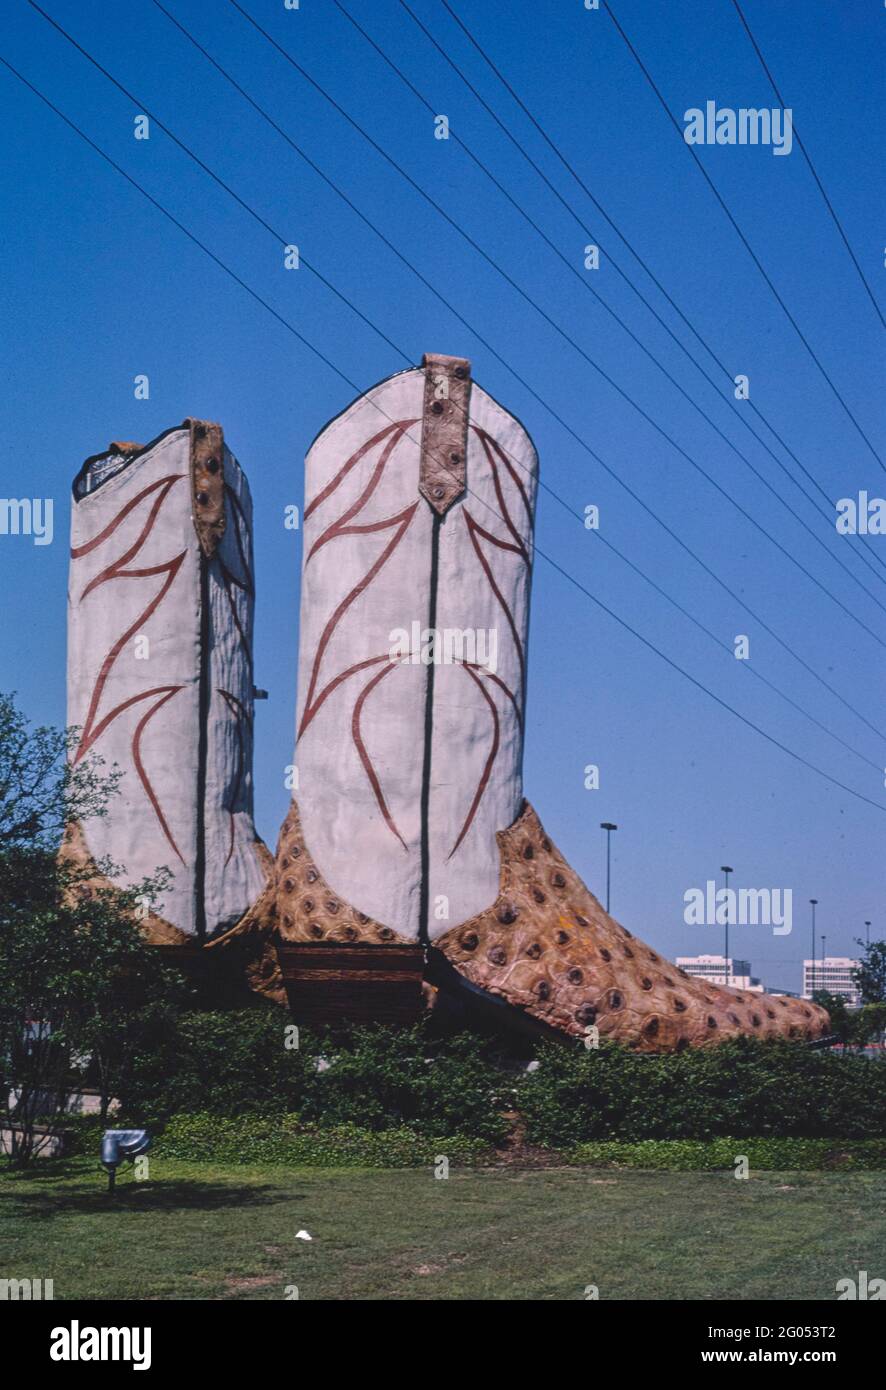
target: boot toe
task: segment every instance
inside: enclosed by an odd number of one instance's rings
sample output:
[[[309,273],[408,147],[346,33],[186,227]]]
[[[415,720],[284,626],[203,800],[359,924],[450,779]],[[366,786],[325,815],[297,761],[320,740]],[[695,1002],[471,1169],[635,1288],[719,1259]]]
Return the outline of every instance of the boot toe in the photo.
[[[709,1046],[739,1035],[807,1041],[826,1035],[831,1025],[826,1011],[809,1001],[723,987],[687,975],[636,938],[609,915],[557,851],[528,802],[516,823],[498,835],[501,860],[500,893],[490,908],[438,938],[434,944],[467,979],[553,1027],[576,1038],[588,1037],[595,1028],[599,1036],[645,1052],[673,1051],[688,1046]]]

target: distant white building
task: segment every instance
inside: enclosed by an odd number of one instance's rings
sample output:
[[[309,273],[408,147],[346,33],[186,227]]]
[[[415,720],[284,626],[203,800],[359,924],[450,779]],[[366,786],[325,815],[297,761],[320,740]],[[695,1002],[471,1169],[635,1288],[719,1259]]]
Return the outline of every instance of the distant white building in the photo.
[[[762,992],[761,979],[752,977],[750,961],[730,957],[728,961],[723,955],[699,955],[690,957],[676,957],[676,964],[690,976],[705,979],[712,983],[755,992]]]
[[[803,963],[803,998],[810,998],[815,990],[824,990],[836,996],[842,996],[851,1007],[861,1005],[861,995],[852,978],[852,973],[860,964],[859,960],[843,957],[825,957],[814,960],[805,959]]]

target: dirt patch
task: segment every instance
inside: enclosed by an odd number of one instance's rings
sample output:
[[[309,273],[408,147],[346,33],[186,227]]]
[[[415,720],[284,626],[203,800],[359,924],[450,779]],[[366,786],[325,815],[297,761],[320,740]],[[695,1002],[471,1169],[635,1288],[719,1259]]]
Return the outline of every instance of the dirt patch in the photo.
[[[504,1112],[503,1118],[509,1123],[509,1131],[505,1139],[495,1150],[495,1156],[490,1166],[501,1167],[515,1167],[536,1169],[564,1167],[562,1155],[527,1142],[525,1136],[526,1127],[524,1118],[516,1111]]]
[[[280,1284],[280,1277],[275,1275],[253,1276],[243,1277],[228,1275],[224,1281],[224,1288],[230,1292],[240,1292],[263,1287]]]
[[[427,1263],[414,1267],[409,1272],[414,1275],[421,1277],[444,1272],[451,1266],[464,1264],[468,1259],[468,1255],[455,1252],[449,1252],[444,1257],[442,1263]]]

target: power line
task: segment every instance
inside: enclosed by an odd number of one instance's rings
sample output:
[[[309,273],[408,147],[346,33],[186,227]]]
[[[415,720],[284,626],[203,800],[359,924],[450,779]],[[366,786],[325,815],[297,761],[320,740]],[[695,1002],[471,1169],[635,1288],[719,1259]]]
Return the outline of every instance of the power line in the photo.
[[[533,228],[545,243],[555,254],[555,256],[565,264],[567,269],[581,284],[581,288],[585,289],[594,296],[606,311],[618,323],[620,328],[623,328],[629,337],[641,350],[654,364],[658,367],[661,372],[674,388],[683,396],[694,410],[697,410],[700,415],[711,427],[719,436],[720,439],[736,454],[751,471],[755,478],[764,485],[776,500],[778,500],[791,516],[798,524],[803,525],[805,531],[807,531],[810,536],[822,549],[826,556],[836,564],[839,564],[841,570],[842,570],[863,590],[876,604],[881,609],[886,612],[879,600],[865,584],[862,584],[861,580],[854,574],[851,571],[837,555],[830,550],[829,546],[825,544],[822,540],[810,527],[802,518],[797,516],[797,515],[783,497],[772,485],[766,477],[752,464],[750,459],[745,455],[741,451],[723,432],[714,422],[711,417],[693,398],[683,387],[677,379],[666,369],[658,359],[643,342],[641,342],[637,335],[627,325],[612,308],[600,294],[595,290],[586,277],[576,270],[576,268],[567,258],[555,244],[545,233],[537,222],[535,222],[533,217],[530,217],[530,215],[523,206],[523,204],[518,202],[508,191],[505,187],[495,176],[491,171],[476,154],[464,140],[459,138],[458,133],[454,132],[451,125],[449,129],[449,134],[453,140],[454,138],[458,144],[476,165],[482,170],[487,177],[506,198],[511,205],[516,208],[517,212],[523,217],[525,221],[529,222],[530,227]],[[703,467],[695,460],[683,449],[680,446],[671,436],[661,429],[657,423],[653,420],[650,414],[645,413],[642,407],[621,388],[616,381],[607,374],[602,369],[597,362],[585,353],[581,349],[573,339],[563,331],[555,321],[545,313],[537,303],[523,292],[519,285],[514,281],[509,277],[505,277],[517,290],[517,292],[522,293],[525,300],[532,305],[537,313],[541,313],[554,328],[562,335],[571,346],[584,357],[585,360],[598,371],[609,385],[613,386],[614,390],[619,392],[627,402],[645,418],[662,436],[671,445],[689,462],[705,479],[724,497],[729,502],[749,521],[763,535],[774,545],[775,545],[789,558],[791,563],[795,564],[799,569],[803,570],[807,578],[812,578],[812,582],[828,594],[832,599],[833,597],[826,585],[823,585],[821,580],[817,577],[811,574],[811,571],[806,569],[795,557],[784,551],[780,542],[775,539],[760,523],[745,509],[733,498],[732,493],[727,492],[726,489],[719,485]],[[382,59],[395,74],[398,75],[401,80],[417,98],[425,108],[433,114],[435,109],[431,101],[428,101],[426,96],[417,89],[403,71],[398,66],[395,62],[374,39],[366,31],[356,20],[345,8],[341,3],[341,0],[332,0],[332,1],[338,9],[355,29],[361,34],[366,41]],[[437,49],[448,62],[462,78],[462,80],[469,89],[472,90],[473,94],[477,99],[492,116],[502,128],[519,150],[520,148],[519,144],[514,140],[510,133],[498,118],[487,103],[473,87],[471,83],[465,78],[455,66],[452,61],[442,48],[437,42],[425,26],[421,23],[420,19],[413,14],[405,0],[399,0],[399,3],[413,21],[421,30],[434,45],[435,49]],[[538,174],[553,192],[559,197],[559,194],[547,177],[534,162],[529,155],[521,149],[520,151],[526,159]],[[644,298],[644,302],[658,321],[666,330],[681,349],[686,350],[675,335],[665,323],[654,308]],[[569,208],[569,204],[564,203],[563,206],[566,206],[575,219],[580,222],[581,227],[584,227],[584,225],[577,216],[578,215],[573,213],[572,208]],[[830,525],[830,531],[833,535],[833,513],[828,518]],[[881,581],[883,581],[883,575],[880,575],[875,569],[876,576]],[[690,360],[693,366],[698,366],[694,359],[690,355]],[[710,380],[712,379],[708,377],[706,372],[705,375],[712,386],[713,384],[717,390],[715,383]],[[480,246],[475,249],[480,250],[480,254],[484,254]],[[796,481],[790,474],[788,474],[792,482]],[[496,266],[497,270],[501,271],[501,267]],[[477,244],[472,242],[472,246]],[[630,288],[635,288],[632,284]],[[778,463],[779,459],[776,459],[776,463]],[[563,202],[562,196],[560,201]],[[630,284],[629,280],[626,284]],[[781,463],[779,467],[783,467]],[[702,370],[701,366],[699,370]]]
[[[745,464],[753,474],[788,512],[797,523],[803,526],[810,536],[830,558],[882,608],[883,606],[873,593],[821,539],[811,528],[792,508],[785,498],[779,493],[765,476],[715,423],[710,416],[665,368],[660,361],[630,329],[586,279],[550,240],[536,223],[526,212],[524,207],[513,198],[458,134],[450,128],[450,134],[465,151],[476,165],[481,168],[495,185],[538,233],[586,290],[593,294],[606,310],[659,369],[668,381],[705,420],[723,441]],[[598,247],[621,278],[636,295],[689,361],[704,377],[721,399],[731,406],[753,436],[762,446],[791,483],[824,519],[830,535],[834,533],[833,525],[835,504],[803,465],[799,465],[816,487],[828,504],[828,510],[815,501],[805,490],[791,472],[754,428],[745,419],[741,408],[737,408],[733,398],[721,391],[713,377],[692,355],[646,297],[629,278],[619,265],[612,253],[605,248],[599,238],[595,238]],[[397,0],[403,9],[502,131],[514,147],[526,161],[582,230],[594,237],[593,233],[571,204],[567,202],[539,165],[524,148],[486,100],[421,20],[404,0]],[[435,109],[384,50],[372,38],[344,7],[340,0],[333,0],[339,10],[430,112]],[[496,74],[504,81],[501,75],[448,4],[443,0],[443,4]],[[881,583],[886,582],[886,575],[882,574],[863,547],[854,553],[869,567]],[[733,379],[726,367],[715,358],[732,384]],[[886,563],[881,556],[876,556],[882,567],[886,569]],[[637,256],[630,244],[626,242],[633,255]],[[672,306],[674,301],[666,295]],[[517,100],[515,93],[508,87]]]
[[[880,739],[882,733],[802,657],[733,590],[680,537],[591,447],[529,383],[421,273],[282,129],[217,62],[158,0],[151,0],[208,60],[337,193],[439,300],[463,323],[506,369],[589,455],[714,581],[735,602],[741,607],[818,682]],[[439,207],[411,178],[307,72],[252,20],[258,30],[324,97],[390,164],[436,208]],[[568,511],[572,509],[552,490],[547,488]],[[448,219],[448,215],[438,208],[441,214]]]
[[[127,88],[34,0],[26,1],[35,10],[134,105],[146,114],[155,125],[205,173],[283,246],[287,245],[287,237],[272,226],[225,181],[213,170],[134,94]],[[316,276],[339,300],[345,304],[375,333],[406,361],[411,361],[410,357],[345,295],[299,252],[299,261]]]
[[[508,191],[466,143],[450,127],[450,134],[471,159],[486,175],[507,200],[520,214],[579,281],[584,289],[590,292],[643,352],[659,369],[670,383],[707,422],[723,441],[737,454],[756,477],[788,511],[792,518],[806,529],[808,533],[833,561],[856,583],[864,590],[877,606],[886,611],[878,598],[850,571],[842,560],[832,552],[829,548],[790,507],[768,480],[732,442],[715,423],[707,413],[688,393],[594,288],[586,278],[579,273],[526,210]],[[471,238],[459,227],[461,234],[507,281],[582,357],[590,365],[673,447],[714,488],[775,546],[779,549],[784,556],[836,602],[840,603],[820,580],[788,551],[752,515],[664,430],[657,423],[594,359],[590,357],[570,335],[530,296]],[[431,102],[418,90],[401,69],[349,13],[338,0],[332,0],[340,11],[426,108],[433,114],[435,109]],[[421,22],[414,16],[403,0],[399,3],[439,50],[451,62]],[[665,323],[651,306],[647,306],[663,326],[670,332]],[[857,621],[857,615],[851,614],[851,610],[843,609]],[[543,179],[548,183],[545,175],[539,171]],[[882,582],[883,577],[878,572],[877,576]],[[477,98],[486,106],[482,97]],[[682,347],[677,338],[677,344]]]
[[[284,140],[345,202],[440,301],[518,381],[525,385],[542,404],[541,400],[497,351],[479,332],[398,249],[385,235],[352,201],[275,121],[227,71],[163,5],[159,0],[151,0],[155,5],[205,58],[234,88],[247,102]],[[727,644],[700,621],[612,543],[597,530],[594,535],[626,564],[642,577],[661,596],[726,652],[732,653]],[[753,667],[747,666],[746,670],[761,680],[814,724],[827,733],[844,747],[879,772],[879,766],[822,724]],[[583,523],[584,519],[557,491],[539,479],[538,485],[556,500],[571,517]],[[822,682],[826,688],[846,705],[852,713],[858,713],[826,682]],[[392,344],[404,361],[411,362],[411,357],[396,344]],[[516,466],[523,468],[523,464],[505,449],[504,451]],[[862,716],[857,714],[879,738],[879,731]],[[128,92],[128,98],[146,109]],[[181,148],[189,152],[181,142],[177,141]],[[262,219],[258,219],[264,227],[268,225]],[[279,240],[280,234],[274,233]],[[345,301],[352,307],[350,300]],[[391,342],[383,333],[386,341]],[[794,656],[790,648],[786,648]]]
[[[830,200],[797,128],[796,123],[792,122],[792,134],[802,153],[820,193],[831,218],[834,223],[882,326],[886,329],[886,320],[873,293],[872,289],[858,261],[844,229]],[[777,99],[784,111],[785,104],[771,71],[737,0],[732,0],[735,9]]]
[[[64,37],[131,102],[153,120],[157,126],[161,130],[210,177],[225,191],[267,231],[282,245],[286,242],[284,235],[276,230],[247,203],[199,157],[132,92],[121,83],[81,45],[56,22],[42,10],[35,0],[28,1]],[[662,596],[724,650],[729,651],[728,646],[690,613],[684,607],[610,542],[596,532],[597,537],[622,560],[645,580]],[[253,100],[197,41],[165,8],[158,0],[152,0],[155,4],[189,40],[201,53],[244,97],[294,148],[298,149],[285,133]],[[323,284],[328,288],[390,346],[406,363],[411,363],[412,359],[408,353],[385,333],[371,320],[345,295],[340,291],[302,256],[301,263],[320,279]],[[788,703],[805,715],[813,724],[822,729],[849,751],[879,771],[879,765],[874,763],[837,735],[829,730],[782,691],[754,668],[748,667],[750,671],[778,694]],[[561,506],[575,519],[583,522],[583,517],[574,511],[568,502],[546,484],[540,483],[541,487],[556,499]],[[881,737],[878,731],[846,701],[826,682],[817,676],[821,683],[876,733]],[[348,202],[349,206],[355,207],[337,188],[307,156],[302,153],[302,157],[306,159],[337,192]],[[783,644],[786,650],[808,669],[812,670],[787,644]],[[430,288],[434,289],[407,260],[406,263]],[[453,313],[459,314],[442,296],[437,296]],[[462,320],[471,332],[476,332],[466,320]],[[363,218],[373,230],[378,231],[367,219]],[[523,467],[519,460],[512,459],[517,466]],[[495,353],[507,368],[509,365]],[[752,616],[758,621],[752,610],[748,609]],[[481,337],[484,346],[488,346]],[[491,347],[489,351],[496,352]]]
[[[693,146],[686,143],[683,132],[660,90],[619,22],[607,0],[603,0],[603,4],[615,27],[659,101],[683,144],[688,150],[729,221],[779,305],[791,324],[821,374],[869,450],[880,466],[886,472],[886,466],[819,358],[780,294],[710,176]]]
[[[450,135],[501,191],[545,241],[585,289],[595,296],[641,349],[663,372],[666,378],[707,422],[727,445],[741,458],[754,474],[789,511],[789,506],[763,475],[750,462],[714,422],[707,413],[661,365],[659,361],[611,308],[602,297],[527,214],[524,208],[513,199],[466,142],[450,126]],[[481,105],[582,230],[593,236],[585,221],[566,200],[538,164],[524,148],[486,100],[427,27],[404,0],[397,0],[402,8]],[[595,237],[596,243],[616,272],[636,295],[678,347],[688,358],[689,362],[700,371],[720,397],[735,408],[732,402],[722,393],[714,380],[688,351],[667,323],[621,268],[612,253]],[[414,85],[402,70],[346,9],[340,0],[333,0],[337,8],[429,111],[434,111],[433,105]],[[772,456],[796,487],[801,486],[773,453]],[[448,6],[445,6],[464,30],[468,32]],[[824,547],[829,555],[844,567],[828,548]],[[752,430],[753,435],[766,448],[765,442]],[[822,514],[830,523],[832,516],[822,510]],[[736,408],[736,413],[741,417],[741,411]],[[811,501],[804,491],[802,495]],[[812,536],[820,543],[818,537]]]
[[[544,310],[531,299],[460,226],[363,128],[334,98],[329,95],[303,67],[234,0],[228,0],[285,60],[308,81],[377,152],[466,240],[471,246],[530,302],[543,317],[547,317]],[[676,543],[700,565],[731,598],[749,612],[756,622],[777,641],[825,686],[833,692],[832,687],[781,638],[677,535],[639,496],[619,475],[616,471],[610,468],[601,458],[520,376],[514,371],[515,376],[570,434],[629,495],[674,539]],[[853,613],[837,600],[833,599],[839,606],[880,645],[886,644]],[[596,370],[603,371],[555,324],[557,329]],[[787,552],[782,552],[799,568],[804,568]],[[854,713],[873,729],[870,723],[853,708]],[[697,464],[687,456],[688,461],[696,468],[703,472]],[[822,587],[815,577],[811,576],[818,587]],[[711,483],[719,489],[719,484]]]
[[[569,160],[564,155],[503,73],[452,7],[448,0],[441,0],[442,5],[575,182],[627,249],[693,336],[732,385],[735,376],[683,311],[623,231],[614,221]],[[719,393],[746,428],[807,500],[812,501],[799,482],[747,419],[746,413],[749,409],[769,431],[827,504],[829,511],[818,509],[829,520],[833,519],[835,502],[770,421],[750,398],[743,403],[744,409],[738,407],[730,396]],[[523,156],[531,165],[580,226],[587,226],[575,210],[562,197],[544,173],[448,55],[425,29],[430,39]],[[594,233],[590,233],[611,265],[665,329],[680,349],[716,390],[716,383],[676,336]],[[873,560],[886,570],[886,561],[879,552],[870,552],[863,546],[855,553],[877,574]]]
[[[360,395],[365,394],[329,357],[316,347],[145,189],[6,59],[0,56],[0,62],[106,162],[143,196],[195,245],[343,381]],[[744,724],[794,760],[848,794],[881,811],[886,811],[886,807],[849,787],[816,766],[773,737],[714,693],[620,617],[552,558],[535,546],[534,551],[571,584],[587,596],[599,608],[680,674]],[[371,405],[389,420],[394,421],[374,400]]]

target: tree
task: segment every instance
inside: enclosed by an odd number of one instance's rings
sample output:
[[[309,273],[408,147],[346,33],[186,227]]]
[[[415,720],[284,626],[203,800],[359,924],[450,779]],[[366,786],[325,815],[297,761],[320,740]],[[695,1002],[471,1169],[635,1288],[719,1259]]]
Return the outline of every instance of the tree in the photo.
[[[136,919],[137,897],[153,892],[150,882],[126,891],[111,887],[78,897],[71,870],[39,852],[28,856],[31,879],[30,905],[10,912],[5,902],[0,907],[0,1116],[12,1136],[12,1161],[23,1164],[35,1156],[44,1132],[57,1134],[72,1095],[82,1088],[90,1071],[98,1081],[103,1116],[107,1114],[109,1099],[125,1081],[134,1055],[161,1017],[174,1009],[183,989],[178,975],[143,938]]]
[[[857,944],[862,947],[862,957],[859,965],[853,972],[853,980],[860,991],[863,1004],[871,1004],[886,1003],[886,941],[878,941],[865,945],[857,938]]]
[[[813,1001],[828,1010],[831,1020],[831,1031],[844,1045],[860,1050],[865,1048],[881,1034],[886,1026],[886,1003],[869,1003],[857,1009],[849,1009],[843,996],[820,990],[813,993]]]
[[[855,1040],[858,1047],[863,1048],[881,1037],[886,1029],[886,1003],[871,1003],[863,1005],[853,1016]]]
[[[0,693],[0,858],[17,851],[55,850],[67,823],[106,815],[108,799],[114,794],[121,774],[116,770],[104,775],[102,759],[91,753],[75,767],[68,756],[77,744],[77,729],[63,731],[44,726],[31,729],[29,722],[16,706],[14,696]]]
[[[165,874],[125,889],[113,883],[119,872],[110,862],[84,867],[58,855],[59,841],[66,821],[104,814],[118,779],[105,775],[97,758],[73,771],[66,760],[74,735],[44,728],[32,731],[9,697],[0,697],[0,1118],[11,1135],[12,1162],[24,1165],[34,1157],[44,1137],[58,1131],[72,1094],[81,1086],[91,1065],[99,1081],[104,1115],[112,1092],[124,1079],[133,1054],[165,1009],[174,1009],[183,992],[179,976],[145,940],[138,925],[145,901],[153,902],[165,884]]]
[[[847,1007],[845,998],[841,995],[834,995],[825,990],[815,990],[812,995],[813,1002],[824,1008],[829,1013],[831,1024],[831,1034],[845,1045],[852,1045],[854,1041],[853,1016]]]
[[[99,1091],[101,1119],[106,1119],[111,1098],[126,1093],[139,1055],[168,1033],[188,994],[182,975],[164,962],[159,952],[134,928],[131,913],[121,914],[119,902],[107,913],[91,914],[88,932],[90,986],[78,1024],[78,1041],[90,1056],[89,1071]]]

